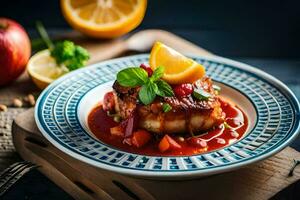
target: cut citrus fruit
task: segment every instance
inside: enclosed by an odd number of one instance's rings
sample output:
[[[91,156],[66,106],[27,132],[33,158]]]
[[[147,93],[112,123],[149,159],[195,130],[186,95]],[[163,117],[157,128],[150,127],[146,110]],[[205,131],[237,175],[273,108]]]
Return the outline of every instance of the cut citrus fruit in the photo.
[[[50,51],[48,50],[44,50],[37,53],[32,56],[27,64],[27,70],[34,83],[41,89],[43,89],[49,85],[52,82],[59,77],[68,72],[68,70],[65,66],[58,67],[56,63],[55,59],[50,56]]]
[[[147,0],[61,0],[61,4],[62,12],[65,18],[72,27],[83,33],[92,37],[103,38],[111,38],[119,36],[129,32],[140,24],[144,16],[146,9],[147,4]]]
[[[162,78],[169,83],[173,84],[192,83],[201,78],[205,75],[205,68],[201,65],[195,61],[186,57],[173,49],[159,42],[156,42],[153,47],[151,51],[150,58],[150,65],[153,71],[154,70],[161,65],[166,69]]]

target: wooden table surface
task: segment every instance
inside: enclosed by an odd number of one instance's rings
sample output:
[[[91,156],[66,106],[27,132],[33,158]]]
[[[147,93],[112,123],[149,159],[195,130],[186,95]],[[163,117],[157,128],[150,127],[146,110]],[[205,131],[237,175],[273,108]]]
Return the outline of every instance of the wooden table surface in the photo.
[[[14,117],[20,113],[28,109],[29,105],[25,105],[21,108],[14,108],[11,101],[15,98],[24,98],[26,95],[31,94],[38,95],[40,91],[36,88],[29,78],[26,72],[16,81],[8,86],[0,87],[0,104],[4,104],[8,106],[8,112],[0,112],[0,171],[1,171],[11,164],[21,159],[20,158],[15,151],[12,143],[11,132],[11,124]],[[289,86],[289,87],[296,95],[299,100],[300,98],[300,81],[299,77],[300,73],[300,59],[276,59],[268,58],[246,57],[233,57],[231,58],[251,65],[261,69],[266,72],[269,73],[282,81]],[[54,198],[65,199],[69,199],[70,197],[60,189],[58,188],[45,177],[35,170],[22,180],[14,187],[18,189],[19,193],[17,194],[10,192],[4,197],[7,199],[18,197],[23,197],[27,195],[29,190],[30,192],[29,196],[32,197],[32,194],[37,194],[36,199],[38,199],[38,194],[46,191],[50,195],[46,198],[52,199]],[[297,150],[300,151],[300,138],[299,137],[290,145]],[[33,186],[38,185],[38,191],[34,191],[29,188],[37,188]],[[27,186],[29,182],[31,187]]]

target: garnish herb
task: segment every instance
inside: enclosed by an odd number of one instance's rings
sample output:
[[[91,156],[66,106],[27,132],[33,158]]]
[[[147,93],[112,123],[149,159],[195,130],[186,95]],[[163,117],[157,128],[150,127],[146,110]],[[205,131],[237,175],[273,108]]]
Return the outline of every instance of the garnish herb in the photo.
[[[158,67],[153,73],[151,77],[148,77],[147,73],[144,69],[137,67],[131,67],[122,70],[118,72],[117,76],[117,80],[119,84],[125,87],[134,87],[141,86],[141,88],[139,92],[139,98],[142,103],[146,105],[150,104],[155,99],[156,95],[164,97],[170,96],[174,95],[173,91],[170,85],[166,82],[160,79],[164,72],[164,68],[162,67]]]
[[[119,84],[125,87],[133,87],[140,86],[147,82],[148,78],[147,72],[143,69],[138,67],[132,67],[121,70],[117,75],[117,80]]]
[[[227,129],[231,129],[232,128],[226,121],[223,123],[225,128]]]
[[[158,89],[156,93],[156,94],[163,97],[168,96],[173,96],[174,94],[174,93],[171,86],[166,82],[163,80],[160,79],[156,81],[157,87],[158,85]]]
[[[159,67],[155,69],[151,77],[150,76],[150,80],[154,82],[155,81],[156,81],[163,76],[164,72],[164,67]]]
[[[201,100],[208,100],[211,96],[211,94],[207,92],[200,88],[195,88],[193,92],[193,96],[198,99]]]
[[[214,85],[212,86],[215,91],[220,92],[221,91],[221,87],[218,86],[218,85]]]
[[[46,44],[49,49],[51,53],[51,55],[59,66],[63,66],[67,67],[70,71],[75,70],[85,65],[87,61],[90,57],[88,51],[82,47],[78,45],[75,45],[72,41],[66,40],[58,42],[54,44],[49,37],[44,27],[41,22],[37,22],[36,25],[38,31],[41,37]]]
[[[52,57],[55,58],[57,64],[60,65],[65,65],[70,71],[75,70],[85,65],[86,62],[89,58],[89,54],[86,49],[85,49],[80,46],[76,45],[71,41],[65,40],[66,41],[59,42],[55,44],[53,49],[50,49]]]
[[[54,48],[54,44],[53,43],[49,37],[49,36],[45,28],[41,22],[39,21],[36,22],[36,27],[42,39],[49,49],[50,49]]]
[[[155,98],[156,97],[157,85],[152,83],[149,80],[146,84],[142,85],[141,90],[139,92],[139,99],[146,105],[150,104]]]
[[[162,108],[164,112],[168,112],[172,110],[172,107],[167,103],[163,103]]]

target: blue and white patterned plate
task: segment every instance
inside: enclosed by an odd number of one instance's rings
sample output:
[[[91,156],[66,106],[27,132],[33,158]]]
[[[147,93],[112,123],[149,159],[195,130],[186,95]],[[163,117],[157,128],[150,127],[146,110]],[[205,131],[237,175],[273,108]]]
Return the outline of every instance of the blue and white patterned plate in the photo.
[[[289,144],[298,134],[300,127],[299,123],[300,113],[299,103],[294,95],[285,85],[275,78],[259,70],[245,64],[219,57],[212,58],[196,56],[192,58],[205,66],[208,74],[214,81],[222,87],[222,95],[228,97],[243,109],[249,117],[250,123],[247,133],[241,140],[229,146],[212,152],[190,156],[182,156],[166,157],[139,155],[122,151],[103,143],[95,138],[87,126],[87,116],[90,111],[102,98],[105,92],[110,90],[116,74],[120,69],[130,66],[137,66],[141,63],[147,63],[149,55],[144,55],[131,56],[99,63],[70,73],[60,78],[43,91],[37,102],[35,113],[36,122],[43,135],[54,145],[62,151],[81,161],[103,169],[119,173],[146,178],[173,179],[198,177],[232,170],[266,158],[281,150]]]

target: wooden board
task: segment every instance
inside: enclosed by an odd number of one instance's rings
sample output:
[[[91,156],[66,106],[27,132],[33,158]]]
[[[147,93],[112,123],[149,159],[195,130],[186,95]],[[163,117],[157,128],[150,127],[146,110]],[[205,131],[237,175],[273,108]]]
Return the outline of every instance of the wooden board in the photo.
[[[38,130],[35,124],[33,114],[33,108],[17,116],[14,121],[12,129],[13,133],[13,142],[17,150],[24,160],[28,160],[41,166],[39,170],[59,186],[76,199],[195,199],[195,197],[213,199],[268,199],[278,192],[300,178],[300,167],[295,169],[294,176],[288,178],[288,174],[293,164],[293,159],[300,159],[300,153],[288,147],[276,155],[266,160],[235,171],[218,175],[207,177],[201,179],[180,181],[163,181],[147,180],[129,177],[96,168],[81,162],[67,155],[56,148],[45,139]]]

